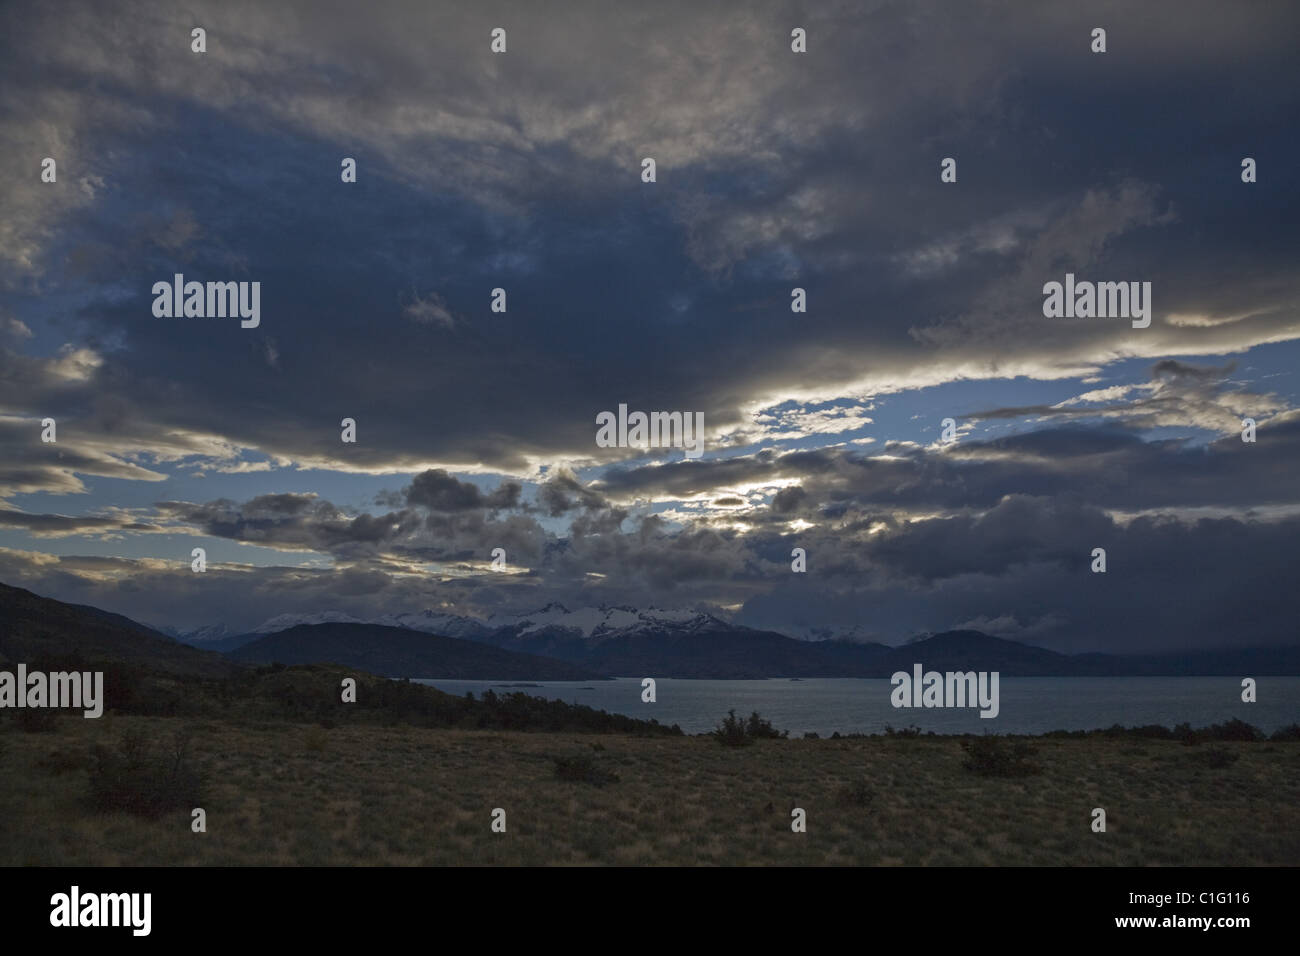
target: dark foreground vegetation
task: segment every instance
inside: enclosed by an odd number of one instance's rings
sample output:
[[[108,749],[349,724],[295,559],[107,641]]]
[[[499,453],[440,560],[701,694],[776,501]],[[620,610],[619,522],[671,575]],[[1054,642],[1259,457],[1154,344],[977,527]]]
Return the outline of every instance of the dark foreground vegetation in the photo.
[[[1188,746],[1177,740],[1107,733],[1031,738],[878,735],[815,740],[760,737],[747,746],[720,747],[712,735],[546,732],[421,726],[366,719],[300,721],[232,715],[164,718],[109,713],[97,721],[62,716],[47,730],[26,733],[10,720],[0,730],[0,865],[786,864],[879,865],[1295,865],[1300,858],[1300,745],[1293,740],[1226,740]],[[790,830],[795,809],[806,811],[807,832]],[[494,809],[507,814],[506,832],[491,830]],[[1106,811],[1106,833],[1091,829],[1096,808]],[[204,810],[205,832],[194,832],[194,809]]]
[[[1239,720],[1201,728],[1120,728],[1026,736],[938,736],[915,729],[793,740],[760,715],[728,713],[712,733],[692,736],[662,725],[517,693],[456,697],[428,687],[327,665],[246,669],[224,676],[184,676],[130,664],[47,658],[28,662],[31,669],[106,671],[106,713],[98,720],[50,710],[0,710],[0,865],[141,864],[804,864],[1293,865],[1300,861],[1300,811],[1290,796],[1300,788],[1300,726],[1267,735]],[[355,704],[341,701],[343,679],[357,680]],[[1091,830],[1094,809],[1106,810],[1106,833]],[[494,810],[508,814],[506,833],[491,830]],[[790,830],[796,808],[806,815],[807,832]],[[194,830],[199,808],[207,828]]]
[[[493,730],[681,735],[680,728],[517,692],[499,695],[490,689],[477,698],[471,693],[459,698],[423,684],[377,677],[333,664],[239,668],[230,676],[215,678],[161,673],[143,666],[113,662],[90,662],[75,655],[44,656],[28,662],[28,671],[103,671],[105,710],[124,715],[178,717],[214,716],[242,721],[255,720],[321,722],[330,725],[354,723]],[[59,716],[50,710],[0,711],[0,723],[8,719],[44,725],[47,730]],[[357,682],[355,703],[342,703],[342,681],[350,677]]]

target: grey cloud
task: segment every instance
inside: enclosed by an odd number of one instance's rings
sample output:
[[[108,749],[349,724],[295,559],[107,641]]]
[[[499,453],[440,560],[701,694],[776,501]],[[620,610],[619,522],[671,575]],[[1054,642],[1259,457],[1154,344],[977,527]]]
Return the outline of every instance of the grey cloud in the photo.
[[[486,496],[477,485],[457,479],[441,469],[431,469],[417,476],[404,493],[407,504],[437,511],[450,512],[484,509],[505,509],[517,507],[522,486],[516,482],[505,482]]]
[[[607,499],[589,485],[584,485],[570,470],[560,469],[548,476],[538,489],[537,497],[538,503],[543,512],[552,517],[559,517],[579,507],[590,510],[608,507]]]
[[[57,537],[84,534],[100,534],[112,532],[155,532],[161,530],[159,526],[152,523],[114,517],[88,515],[84,516],[72,516],[56,514],[33,514],[11,510],[0,510],[0,526],[25,530],[38,537]]]

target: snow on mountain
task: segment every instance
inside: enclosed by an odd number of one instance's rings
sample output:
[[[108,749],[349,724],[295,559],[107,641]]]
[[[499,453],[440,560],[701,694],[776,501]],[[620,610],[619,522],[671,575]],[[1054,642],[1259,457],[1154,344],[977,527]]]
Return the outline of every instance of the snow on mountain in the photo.
[[[606,629],[630,626],[638,621],[635,612],[624,608],[602,608],[585,607],[572,612],[559,603],[551,603],[540,609],[523,615],[510,616],[494,615],[488,619],[488,625],[493,628],[509,627],[522,634],[534,632],[546,628],[557,628],[579,632],[584,637],[589,637],[598,629]]]
[[[364,621],[342,611],[332,610],[311,614],[280,614],[244,633],[266,635],[301,625],[329,623],[364,623],[405,628],[444,636],[476,640],[507,629],[517,635],[526,635],[550,628],[573,632],[587,639],[600,640],[648,629],[688,632],[705,627],[727,627],[725,622],[711,615],[688,609],[636,608],[621,606],[585,607],[572,611],[557,602],[534,611],[517,615],[494,614],[486,620],[431,609],[415,612],[390,613]],[[235,634],[227,626],[219,624],[189,631],[167,630],[178,639],[190,643],[218,640]]]
[[[861,624],[854,624],[835,627],[824,627],[812,626],[779,628],[780,633],[793,638],[806,641],[819,641],[832,640],[856,643],[882,643],[882,639],[876,630]]]
[[[384,615],[370,623],[411,629],[455,638],[476,639],[487,633],[489,629],[483,622],[475,618],[427,609],[419,612],[407,612]]]
[[[509,628],[521,635],[548,629],[558,629],[576,632],[586,639],[596,640],[625,635],[644,630],[664,630],[691,631],[706,626],[726,626],[725,622],[711,615],[687,609],[663,609],[655,607],[640,609],[623,606],[612,606],[585,607],[571,611],[556,602],[536,611],[522,615],[494,615],[488,619],[487,626],[493,630]]]
[[[333,610],[310,614],[281,614],[269,619],[247,633],[263,635],[278,632],[295,626],[329,623],[363,623],[411,629],[446,636],[472,639],[482,636],[488,630],[481,621],[474,618],[427,609],[419,612],[392,613],[364,620],[341,611]]]
[[[167,627],[153,628],[170,636],[183,643],[194,645],[198,645],[232,636],[231,630],[224,624],[213,624],[190,628],[181,628]]]

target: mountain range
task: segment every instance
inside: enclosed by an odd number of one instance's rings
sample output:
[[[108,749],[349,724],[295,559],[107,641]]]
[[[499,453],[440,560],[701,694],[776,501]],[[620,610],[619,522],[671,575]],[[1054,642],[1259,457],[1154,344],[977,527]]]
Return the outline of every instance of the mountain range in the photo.
[[[260,664],[280,663],[287,665],[329,662],[354,667],[379,676],[421,678],[582,681],[603,679],[599,674],[578,664],[525,653],[514,652],[478,642],[408,629],[363,623],[331,622],[316,624],[301,624],[257,638],[233,650],[229,656],[236,661]]]
[[[220,645],[227,650],[258,637],[299,626],[331,623],[362,624],[396,627],[459,638],[480,639],[496,631],[511,629],[517,634],[548,628],[556,628],[575,632],[586,638],[597,639],[650,627],[672,626],[689,630],[703,622],[724,625],[720,618],[690,610],[650,608],[640,610],[622,606],[583,607],[572,612],[559,603],[552,603],[535,611],[520,615],[494,615],[483,619],[430,609],[417,612],[405,612],[364,619],[336,610],[305,614],[280,614],[243,633],[222,624],[208,625],[188,629],[156,628],[185,643],[207,647]]]
[[[391,615],[369,623],[335,611],[310,616],[280,615],[246,634],[231,634],[220,626],[173,636],[97,608],[59,602],[0,584],[0,660],[25,660],[57,654],[150,663],[162,669],[216,674],[233,667],[258,663],[339,663],[384,676],[519,680],[595,680],[604,677],[754,678],[829,677],[886,678],[919,662],[927,670],[999,671],[1003,676],[1300,676],[1300,647],[1235,648],[1162,655],[1063,654],[967,629],[922,637],[899,647],[843,640],[802,641],[782,634],[735,625],[703,612],[604,606],[573,611],[554,603],[529,614],[496,616],[483,620],[435,611]]]

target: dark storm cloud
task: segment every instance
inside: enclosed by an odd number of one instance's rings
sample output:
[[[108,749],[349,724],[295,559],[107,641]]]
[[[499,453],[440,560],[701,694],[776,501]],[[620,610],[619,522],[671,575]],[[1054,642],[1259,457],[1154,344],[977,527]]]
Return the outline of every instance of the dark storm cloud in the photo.
[[[262,496],[241,504],[224,499],[202,504],[168,501],[157,503],[157,511],[167,518],[187,524],[199,533],[241,542],[288,550],[306,549],[346,553],[360,546],[376,546],[394,539],[418,526],[419,517],[410,512],[391,512],[383,515],[347,514],[328,501],[318,500],[315,495],[278,494]]]
[[[1120,525],[1094,507],[1046,499],[1009,498],[981,517],[963,516],[908,523],[892,532],[855,542],[853,582],[847,573],[823,574],[824,551],[836,562],[844,539],[799,535],[798,544],[808,546],[809,575],[792,575],[749,601],[737,619],[798,633],[821,627],[837,629],[853,623],[880,639],[895,641],[908,634],[968,626],[1069,651],[1100,650],[1123,652],[1292,643],[1300,598],[1285,582],[1287,568],[1300,558],[1300,518],[1271,522],[1224,518],[1184,522],[1152,517]],[[1105,574],[1091,573],[1092,549],[1106,548],[1108,567]]]
[[[724,11],[686,4],[658,7],[634,31],[607,6],[585,7],[577,35],[524,4],[496,11],[511,23],[512,53],[491,58],[480,16],[437,14],[420,4],[390,6],[386,17],[345,7],[223,5],[207,10],[212,50],[200,64],[187,45],[190,18],[152,4],[130,9],[141,23],[105,34],[94,5],[60,4],[11,19],[5,95],[19,98],[39,74],[49,134],[10,124],[7,138],[55,152],[59,136],[77,144],[64,201],[27,175],[13,177],[12,314],[26,322],[30,274],[75,307],[60,323],[70,337],[117,341],[74,394],[101,396],[154,428],[220,435],[247,449],[342,469],[409,470],[434,462],[523,473],[555,457],[595,457],[594,413],[617,406],[703,410],[710,429],[743,428],[752,396],[891,389],[981,374],[1055,374],[1092,367],[1117,353],[1209,352],[1296,334],[1295,232],[1280,215],[1297,186],[1276,176],[1243,193],[1232,157],[1187,131],[1187,111],[1171,108],[1169,73],[1227,106],[1193,120],[1262,156],[1287,155],[1295,133],[1265,118],[1286,114],[1296,95],[1275,77],[1295,11],[1250,7],[1225,24],[1212,5],[1169,5],[1170,17],[1108,10],[1115,49],[1103,62],[1087,53],[1087,25],[1065,10],[931,7],[809,11],[774,3]],[[1066,266],[1126,272],[1155,282],[1159,320],[1140,337],[1121,323],[1049,323],[1036,314],[1041,284]],[[262,282],[264,322],[254,331],[213,320],[156,320],[149,314],[149,285],[173,274]],[[938,184],[937,159],[956,151],[968,189]],[[806,23],[813,47],[804,58],[787,52],[790,18]],[[1177,163],[1115,131],[1140,127],[1143,142],[1182,142]],[[811,288],[812,308],[792,322],[787,297],[795,281]],[[661,159],[660,182],[645,188],[636,177],[641,154]],[[339,157],[358,154],[362,174],[352,187],[337,181]],[[433,303],[454,321],[410,322],[411,303]],[[88,70],[111,92],[91,103],[78,92]],[[337,422],[354,416],[362,439],[340,444]],[[508,288],[509,312],[489,312],[489,291]],[[1205,249],[1191,239],[1209,229],[1218,241]],[[331,63],[330,83],[305,63]]]
[[[381,495],[382,501],[405,500],[409,506],[379,514],[345,510],[312,494],[266,494],[241,503],[225,499],[202,503],[167,501],[155,505],[159,517],[179,530],[288,551],[315,550],[346,562],[395,560],[394,571],[402,561],[487,560],[493,547],[504,547],[517,560],[537,560],[544,551],[544,533],[531,517],[517,513],[498,517],[496,512],[518,507],[520,485],[507,481],[486,495],[474,485],[433,470],[419,475],[404,492]]]

